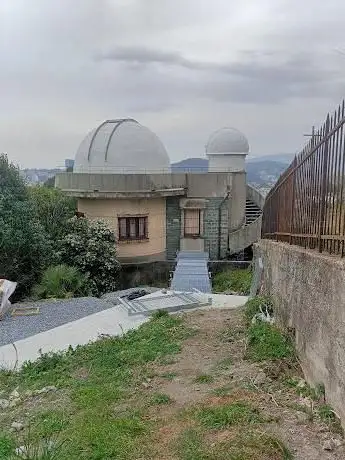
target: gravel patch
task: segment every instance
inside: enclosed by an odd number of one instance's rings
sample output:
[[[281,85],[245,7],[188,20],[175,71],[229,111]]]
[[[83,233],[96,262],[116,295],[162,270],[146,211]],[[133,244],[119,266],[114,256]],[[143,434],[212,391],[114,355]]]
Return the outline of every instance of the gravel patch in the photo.
[[[107,309],[112,308],[114,304],[105,300],[92,297],[79,298],[60,300],[48,300],[36,302],[14,304],[12,308],[19,307],[39,307],[41,312],[37,315],[27,316],[19,316],[13,317],[8,313],[0,323],[0,346],[8,344],[54,328],[62,325],[82,318]]]

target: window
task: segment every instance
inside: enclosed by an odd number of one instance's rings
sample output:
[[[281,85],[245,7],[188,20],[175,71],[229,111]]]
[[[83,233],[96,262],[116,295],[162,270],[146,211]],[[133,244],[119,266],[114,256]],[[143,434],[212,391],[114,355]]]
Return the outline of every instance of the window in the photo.
[[[148,217],[122,217],[118,219],[119,231],[119,241],[132,240],[143,240],[148,238]]]
[[[184,235],[187,237],[197,237],[201,236],[201,221],[200,216],[201,214],[200,209],[185,209],[184,212]]]

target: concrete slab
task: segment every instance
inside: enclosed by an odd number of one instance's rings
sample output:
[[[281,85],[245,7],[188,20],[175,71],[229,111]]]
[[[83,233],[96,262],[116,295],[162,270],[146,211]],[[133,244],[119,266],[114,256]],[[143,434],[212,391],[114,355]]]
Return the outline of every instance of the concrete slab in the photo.
[[[116,306],[102,311],[62,325],[58,327],[48,330],[14,342],[15,348],[12,343],[0,347],[0,368],[8,369],[12,369],[21,367],[25,361],[35,361],[39,356],[40,352],[45,353],[61,351],[67,350],[69,346],[75,347],[79,345],[84,345],[90,342],[97,340],[101,334],[116,336],[138,327],[149,319],[147,316],[141,315],[129,316],[127,312],[122,306]],[[196,310],[222,308],[235,309],[245,304],[248,298],[243,296],[236,296],[217,294],[208,294],[196,293],[201,301],[207,303],[209,298],[212,297],[212,305],[195,308]],[[160,297],[165,293],[161,290],[141,298]]]
[[[17,362],[17,367],[21,367],[25,361],[35,361],[39,356],[40,352],[45,353],[67,350],[69,346],[75,347],[78,345],[84,345],[98,339],[100,335],[105,334],[116,336],[126,332],[131,329],[136,329],[148,319],[142,316],[129,317],[127,313],[119,305],[112,308],[102,311],[32,336],[14,342],[15,348],[12,343],[0,347],[0,367],[6,369],[14,369]]]

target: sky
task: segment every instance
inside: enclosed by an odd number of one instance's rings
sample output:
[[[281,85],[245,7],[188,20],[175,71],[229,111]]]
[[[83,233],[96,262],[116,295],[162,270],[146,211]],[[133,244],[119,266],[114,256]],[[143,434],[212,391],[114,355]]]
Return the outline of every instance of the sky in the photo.
[[[224,126],[236,127],[247,135],[253,156],[298,152],[306,140],[303,134],[311,132],[312,125],[319,126],[328,112],[334,110],[345,94],[345,38],[343,31],[345,4],[342,0],[240,0],[99,0],[0,0],[0,151],[22,167],[62,167],[65,158],[73,158],[80,143],[87,133],[106,119],[132,117],[155,132],[164,143],[172,161],[194,156],[203,157],[209,134]]]

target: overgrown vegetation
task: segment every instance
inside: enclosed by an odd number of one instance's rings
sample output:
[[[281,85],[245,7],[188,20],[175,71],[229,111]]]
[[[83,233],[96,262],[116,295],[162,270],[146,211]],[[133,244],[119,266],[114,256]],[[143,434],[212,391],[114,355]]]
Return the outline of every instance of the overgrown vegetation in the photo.
[[[246,325],[250,325],[253,319],[257,314],[261,313],[268,314],[273,317],[273,304],[272,299],[268,296],[257,296],[248,300],[245,306],[245,313]]]
[[[253,321],[258,313],[262,314],[267,317],[267,315],[273,317],[273,304],[270,298],[262,296],[258,296],[248,301],[245,308],[245,318],[247,326],[247,358],[253,361],[260,362],[268,360],[283,359],[294,359],[295,355],[295,350],[291,340],[286,334],[275,325],[260,319]]]
[[[202,375],[198,375],[193,382],[203,384],[212,383],[214,379],[213,379],[212,375],[206,374],[200,374]]]
[[[132,331],[121,337],[103,339],[90,345],[78,347],[65,353],[43,355],[36,363],[29,363],[17,374],[1,373],[0,383],[2,388],[12,388],[19,387],[19,391],[53,385],[69,391],[70,399],[64,413],[50,411],[39,413],[32,422],[31,439],[32,445],[38,445],[41,439],[58,434],[59,442],[62,442],[57,459],[62,460],[98,460],[110,458],[122,459],[135,458],[151,458],[144,452],[151,447],[147,444],[152,423],[146,418],[145,396],[139,396],[144,390],[141,383],[146,379],[148,365],[162,357],[167,357],[179,352],[182,340],[188,337],[190,332],[177,317],[166,316],[154,319],[140,327],[138,331]],[[0,460],[8,460],[8,451],[14,447],[15,439],[11,433],[4,433],[0,440]],[[125,404],[135,392],[143,404],[136,409],[125,406],[121,412],[115,410],[121,403]],[[166,394],[156,394],[147,403],[147,407],[152,404],[167,404],[172,401]],[[16,444],[24,442],[28,431],[24,430],[22,437]],[[43,432],[41,423],[45,419]],[[84,378],[79,377],[82,369]]]
[[[19,283],[16,293],[17,298],[28,294],[32,286],[37,280],[51,259],[52,255],[52,246],[48,235],[42,225],[38,220],[25,183],[16,167],[9,162],[6,155],[0,154],[0,161],[0,274],[8,279]]]
[[[238,425],[260,423],[267,421],[260,413],[257,408],[253,407],[246,402],[237,401],[231,404],[227,404],[213,407],[204,407],[197,411],[195,415],[197,420],[199,420],[204,427],[211,429],[223,429],[233,425]]]
[[[234,292],[240,295],[248,295],[250,291],[252,279],[252,271],[249,267],[248,269],[234,269],[228,270],[215,274],[213,281],[213,292],[217,293],[228,292]]]
[[[184,431],[180,436],[176,445],[176,451],[180,460],[247,460],[251,459],[260,460],[292,460],[293,456],[287,447],[277,438],[264,433],[260,431],[256,431],[251,429],[238,432],[236,436],[222,442],[210,444],[204,441],[204,433],[200,430],[193,428]]]
[[[101,222],[90,222],[86,219],[73,218],[76,208],[76,201],[56,189],[44,186],[28,187],[20,174],[19,169],[9,162],[6,155],[0,154],[0,275],[10,280],[19,282],[14,298],[21,299],[30,295],[33,286],[36,285],[34,295],[42,298],[77,295],[85,291],[79,285],[76,274],[71,282],[75,286],[66,286],[66,280],[59,265],[63,264],[76,269],[83,275],[87,277],[88,291],[94,295],[98,295],[114,290],[118,287],[119,264],[116,257],[115,234]]]
[[[44,186],[33,186],[28,188],[29,198],[33,206],[36,217],[48,234],[54,248],[59,239],[63,237],[66,231],[66,224],[74,215],[77,207],[76,200],[66,195],[61,191],[57,189]]]

